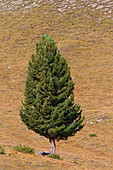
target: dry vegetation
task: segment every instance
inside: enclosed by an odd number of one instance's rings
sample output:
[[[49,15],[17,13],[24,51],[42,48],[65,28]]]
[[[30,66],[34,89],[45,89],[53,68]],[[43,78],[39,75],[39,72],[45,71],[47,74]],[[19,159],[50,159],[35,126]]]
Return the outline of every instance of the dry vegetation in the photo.
[[[36,1],[20,1],[20,4],[12,3],[14,1],[5,1],[0,2],[0,82],[0,144],[5,150],[6,154],[0,154],[0,170],[21,169],[42,169],[69,169],[80,170],[78,169],[95,170],[101,169],[108,170],[113,170],[113,12],[112,14],[113,5],[112,0],[101,1],[101,2],[92,0],[88,5],[87,1],[63,1],[50,1],[46,2],[41,0],[39,4],[36,4]],[[57,142],[57,152],[64,160],[54,160],[54,159],[37,155],[39,151],[49,151],[49,143],[47,139],[38,135],[26,128],[20,119],[19,114],[19,109],[21,105],[21,101],[24,97],[24,81],[26,77],[26,73],[28,61],[32,53],[35,53],[35,45],[44,33],[49,33],[54,39],[61,53],[67,60],[71,69],[72,78],[75,84],[75,102],[81,104],[83,110],[83,114],[86,117],[84,129],[74,136],[65,141]],[[35,148],[35,155],[21,153],[11,149],[15,146],[21,144]],[[92,137],[88,135],[93,133],[97,135],[97,137]]]

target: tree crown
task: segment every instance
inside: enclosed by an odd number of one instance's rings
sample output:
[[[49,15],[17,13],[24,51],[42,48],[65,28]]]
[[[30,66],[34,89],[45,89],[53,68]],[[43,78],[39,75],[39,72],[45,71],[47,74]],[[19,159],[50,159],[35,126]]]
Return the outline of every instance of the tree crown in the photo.
[[[26,124],[28,128],[48,138],[53,138],[58,140],[63,139],[67,139],[68,137],[73,135],[83,127],[82,123],[84,119],[84,116],[82,119],[81,114],[82,110],[81,110],[79,105],[74,104],[74,92],[73,94],[74,84],[70,75],[70,69],[65,58],[61,56],[61,55],[53,39],[47,33],[41,37],[43,38],[36,44],[36,55],[32,54],[31,59],[28,64],[28,68],[27,77],[25,84],[25,94],[24,92],[25,97],[24,102],[22,102],[23,106],[20,110],[20,114],[22,121]]]

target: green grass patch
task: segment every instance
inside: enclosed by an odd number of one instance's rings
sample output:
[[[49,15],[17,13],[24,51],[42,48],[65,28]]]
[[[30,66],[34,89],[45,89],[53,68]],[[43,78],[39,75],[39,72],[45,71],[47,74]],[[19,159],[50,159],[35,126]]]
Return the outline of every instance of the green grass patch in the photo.
[[[0,154],[5,154],[5,150],[4,149],[1,145],[0,147]]]
[[[47,157],[49,157],[54,159],[63,160],[63,158],[60,158],[60,156],[56,154],[52,154]]]
[[[89,136],[92,137],[97,137],[97,135],[93,133],[90,133]]]
[[[75,164],[79,164],[75,161],[74,162]]]
[[[18,152],[28,153],[33,154],[35,153],[34,148],[28,147],[30,146],[24,146],[26,145],[23,146],[20,144],[16,146],[12,149],[19,151]]]

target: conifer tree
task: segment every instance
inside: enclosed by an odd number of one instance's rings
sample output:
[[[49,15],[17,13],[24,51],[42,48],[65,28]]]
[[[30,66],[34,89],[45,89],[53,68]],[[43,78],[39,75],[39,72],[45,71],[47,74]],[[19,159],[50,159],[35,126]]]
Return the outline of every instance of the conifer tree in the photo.
[[[28,128],[45,137],[49,139],[50,143],[50,153],[55,153],[56,147],[55,140],[61,140],[68,139],[69,136],[73,136],[76,132],[82,129],[83,127],[82,123],[85,117],[81,117],[81,111],[79,104],[74,104],[74,94],[73,92],[74,88],[74,84],[71,78],[70,73],[70,69],[65,58],[61,56],[61,55],[53,39],[47,33],[41,37],[43,38],[36,44],[36,55],[32,54],[31,59],[28,64],[27,78],[25,84],[25,90],[24,95],[25,97],[24,102],[22,102],[23,105],[20,110],[20,116],[22,120]]]

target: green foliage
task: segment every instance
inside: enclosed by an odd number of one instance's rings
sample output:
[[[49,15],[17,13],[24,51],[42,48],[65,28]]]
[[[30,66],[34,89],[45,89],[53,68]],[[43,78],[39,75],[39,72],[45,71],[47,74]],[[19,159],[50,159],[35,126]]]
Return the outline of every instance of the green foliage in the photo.
[[[81,110],[79,105],[74,104],[74,94],[73,92],[74,88],[74,84],[71,78],[70,73],[70,69],[68,66],[67,62],[64,57],[63,58],[57,48],[56,44],[52,38],[47,34],[42,36],[42,38],[36,45],[36,55],[32,54],[31,59],[28,64],[28,68],[27,77],[25,84],[25,90],[24,94],[25,98],[23,103],[22,101],[23,106],[20,110],[20,116],[22,120],[28,128],[43,136],[47,138],[51,138],[59,140],[62,139],[66,139],[70,136],[72,136],[78,131],[82,129],[83,127],[82,123],[84,119],[84,116],[82,119],[81,114],[82,110]]]
[[[75,161],[74,162],[75,164],[79,164]]]
[[[54,159],[63,160],[63,158],[60,158],[60,156],[56,154],[51,154],[47,157],[50,157]]]
[[[5,154],[5,150],[4,149],[1,145],[0,147],[0,154]]]
[[[16,146],[12,149],[19,151],[19,152],[28,153],[34,154],[35,152],[34,153],[34,148],[28,147],[24,145],[23,147],[20,143],[19,145]]]
[[[92,137],[97,137],[97,135],[93,133],[90,133],[89,136]]]

